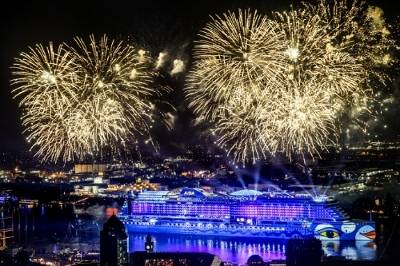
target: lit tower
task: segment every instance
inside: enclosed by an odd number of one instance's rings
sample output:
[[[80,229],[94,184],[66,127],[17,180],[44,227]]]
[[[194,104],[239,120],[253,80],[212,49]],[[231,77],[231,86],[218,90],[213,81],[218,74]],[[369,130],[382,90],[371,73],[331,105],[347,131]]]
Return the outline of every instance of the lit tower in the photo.
[[[2,209],[0,213],[0,249],[5,249],[7,246],[7,239],[13,238],[13,220],[12,213],[10,213],[6,210]]]
[[[101,232],[100,233],[100,264],[103,266],[124,266],[128,265],[127,239],[128,237],[123,224],[115,215],[112,215],[105,223]]]

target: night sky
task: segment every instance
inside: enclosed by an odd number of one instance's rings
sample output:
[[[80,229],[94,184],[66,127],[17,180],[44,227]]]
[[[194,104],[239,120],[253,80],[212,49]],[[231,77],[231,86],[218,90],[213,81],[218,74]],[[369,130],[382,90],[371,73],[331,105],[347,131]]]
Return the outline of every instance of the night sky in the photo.
[[[227,0],[199,1],[173,1],[169,0],[159,1],[152,0],[136,1],[88,1],[84,0],[76,1],[59,1],[55,0],[37,1],[9,1],[8,6],[2,2],[0,33],[0,152],[16,152],[26,150],[19,118],[20,114],[16,102],[11,96],[10,80],[11,76],[10,69],[14,59],[20,52],[37,43],[47,44],[50,40],[55,43],[72,42],[73,37],[78,36],[86,37],[93,33],[98,37],[105,33],[111,37],[125,39],[131,38],[150,50],[155,55],[162,51],[166,51],[170,54],[182,59],[190,66],[190,57],[192,44],[198,31],[209,19],[209,15],[221,13],[230,9],[245,8],[255,8],[262,12],[285,9],[289,8],[290,4],[298,1],[278,0],[240,1]],[[157,138],[165,152],[176,151],[187,145],[201,143],[202,130],[193,126],[193,116],[186,106],[182,91],[184,84],[184,74],[179,77],[169,80],[170,85],[174,90],[167,98],[177,109],[176,128],[168,134],[163,130],[156,132]],[[400,131],[398,82],[394,82],[389,91],[393,91],[397,96],[396,109],[388,119],[389,136],[398,136]],[[382,7],[387,18],[393,19],[399,15],[398,1],[388,0],[376,0],[369,3]]]

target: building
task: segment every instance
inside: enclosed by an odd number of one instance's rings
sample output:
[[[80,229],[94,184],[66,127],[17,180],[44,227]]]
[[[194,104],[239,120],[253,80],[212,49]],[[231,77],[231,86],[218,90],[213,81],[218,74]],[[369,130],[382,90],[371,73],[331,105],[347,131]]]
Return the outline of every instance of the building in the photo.
[[[128,236],[125,230],[123,223],[114,215],[112,215],[103,226],[103,228],[100,233],[100,266],[124,266],[128,265],[128,261],[127,240]]]
[[[12,237],[13,239],[13,221],[12,212],[9,210],[1,210],[0,213],[0,249],[5,249],[7,246],[8,242]]]
[[[265,266],[266,264],[262,258],[258,255],[254,254],[249,257],[247,261],[246,266]]]
[[[97,262],[93,261],[81,261],[79,262],[71,265],[74,266],[98,266],[99,264]]]
[[[79,174],[96,173],[103,173],[106,171],[107,167],[107,165],[105,164],[75,164],[74,169],[75,174]]]

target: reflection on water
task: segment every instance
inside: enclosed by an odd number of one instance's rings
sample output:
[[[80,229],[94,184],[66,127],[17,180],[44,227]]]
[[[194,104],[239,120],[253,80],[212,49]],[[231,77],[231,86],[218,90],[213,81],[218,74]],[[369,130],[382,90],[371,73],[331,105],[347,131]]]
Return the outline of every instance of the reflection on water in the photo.
[[[265,261],[269,261],[279,259],[285,259],[286,241],[281,241],[274,239],[267,239],[263,240],[257,239],[230,238],[207,237],[184,235],[180,236],[174,235],[156,234],[158,235],[152,235],[155,243],[155,251],[162,252],[174,251],[189,252],[208,252],[219,256],[223,261],[227,261],[235,263],[244,264],[249,256],[256,254],[260,255]],[[357,260],[376,260],[376,245],[372,242],[350,242],[352,241],[342,242],[322,242],[324,252],[328,256],[343,256],[348,259]],[[129,248],[130,252],[144,250],[145,234],[129,234]]]
[[[217,255],[224,261],[228,261],[238,263],[245,263],[248,257],[254,254],[258,254],[264,258],[264,260],[285,259],[285,246],[284,242],[276,241],[273,242],[268,240],[264,241],[250,241],[242,239],[227,239],[211,237],[207,238],[196,236],[181,236],[159,235],[153,235],[156,251],[162,252],[169,251],[194,252],[208,252]],[[140,250],[144,250],[144,245],[145,235],[131,235],[129,237],[129,247],[130,251]]]
[[[326,256],[342,256],[350,260],[376,260],[377,256],[377,250],[375,242],[369,241],[323,241],[322,243],[322,247]]]

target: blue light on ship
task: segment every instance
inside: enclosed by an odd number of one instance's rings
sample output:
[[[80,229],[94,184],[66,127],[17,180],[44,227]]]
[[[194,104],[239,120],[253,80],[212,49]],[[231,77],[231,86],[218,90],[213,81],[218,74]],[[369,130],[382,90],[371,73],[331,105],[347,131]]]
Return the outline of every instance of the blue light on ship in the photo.
[[[252,190],[241,190],[227,195],[207,193],[200,189],[183,188],[179,192],[165,191],[146,191],[141,193],[135,198],[130,201],[129,207],[125,209],[121,217],[130,232],[145,232],[185,234],[199,234],[203,235],[287,238],[315,237],[322,240],[373,240],[375,236],[375,226],[374,222],[359,220],[351,220],[347,214],[340,208],[334,200],[325,196],[313,197],[309,195],[282,192],[268,193]]]

